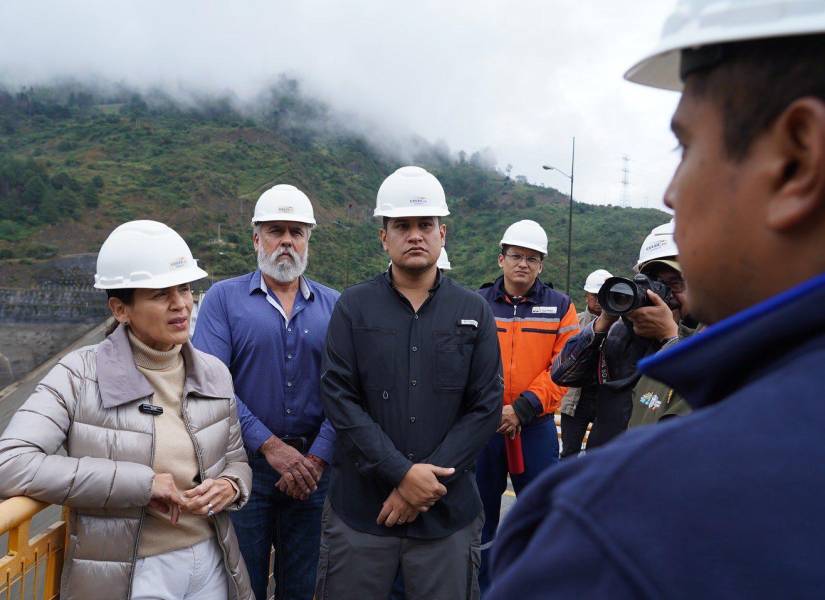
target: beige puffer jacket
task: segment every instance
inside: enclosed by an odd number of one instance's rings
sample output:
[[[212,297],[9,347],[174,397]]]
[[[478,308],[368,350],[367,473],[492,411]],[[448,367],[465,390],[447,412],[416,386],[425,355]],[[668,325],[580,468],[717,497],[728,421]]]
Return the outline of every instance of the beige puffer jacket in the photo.
[[[0,439],[0,497],[22,495],[70,507],[69,536],[61,584],[62,600],[129,599],[141,527],[149,500],[153,474],[154,430],[153,416],[139,411],[139,405],[152,400],[153,388],[135,366],[125,327],[121,326],[100,344],[79,349],[65,356],[38,385],[35,391],[14,416]],[[229,510],[237,510],[247,502],[252,479],[242,441],[230,373],[218,359],[197,350],[187,343],[182,350],[186,373],[182,411],[196,448],[201,478],[230,477],[238,486],[241,496]],[[227,511],[212,518],[230,581],[231,599],[254,600],[247,573]],[[64,446],[68,456],[55,454]]]

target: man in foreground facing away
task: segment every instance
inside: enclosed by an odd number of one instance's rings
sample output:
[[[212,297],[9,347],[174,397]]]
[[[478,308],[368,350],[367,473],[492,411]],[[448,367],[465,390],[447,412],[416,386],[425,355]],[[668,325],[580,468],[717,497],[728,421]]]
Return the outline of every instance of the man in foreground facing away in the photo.
[[[748,597],[820,597],[825,589],[825,517],[825,445],[825,390],[821,373],[825,360],[825,74],[825,3],[682,0],[665,26],[661,48],[627,73],[629,80],[683,92],[671,126],[684,152],[664,199],[675,212],[675,234],[693,316],[709,326],[703,333],[641,363],[641,370],[680,392],[696,411],[672,422],[630,432],[604,449],[550,471],[527,490],[500,531],[494,554],[492,599],[574,597],[647,598]]]

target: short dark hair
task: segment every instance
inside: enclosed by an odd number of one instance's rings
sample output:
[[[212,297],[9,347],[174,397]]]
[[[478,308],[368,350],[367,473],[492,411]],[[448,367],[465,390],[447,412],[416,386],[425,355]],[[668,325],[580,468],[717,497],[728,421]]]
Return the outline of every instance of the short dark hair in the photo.
[[[130,305],[134,302],[135,288],[125,288],[121,289],[106,289],[107,299],[112,297],[120,299],[124,304]]]
[[[133,288],[124,288],[122,289],[106,289],[107,298],[107,302],[109,298],[117,298],[127,305],[132,305],[134,301],[135,289]],[[108,325],[105,331],[105,336],[107,337],[115,331],[119,325],[118,321],[112,318],[113,322]]]
[[[386,230],[389,222],[393,217],[388,217],[384,216],[382,219],[382,227],[385,231]],[[440,217],[436,216],[432,216],[435,220],[437,227],[440,223]]]
[[[768,129],[790,104],[803,97],[814,97],[825,102],[825,71],[822,67],[822,61],[825,56],[825,33],[744,41],[705,47],[702,51],[716,51],[719,57],[716,65],[693,71],[688,77],[692,92],[701,97],[707,97],[723,112],[723,140],[726,152],[735,162],[744,159],[758,136]],[[682,56],[683,64],[690,51],[686,51]]]

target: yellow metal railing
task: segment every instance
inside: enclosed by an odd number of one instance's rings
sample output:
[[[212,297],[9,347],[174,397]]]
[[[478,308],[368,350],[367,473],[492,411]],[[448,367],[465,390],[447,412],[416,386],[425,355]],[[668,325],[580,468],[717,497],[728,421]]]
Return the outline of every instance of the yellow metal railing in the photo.
[[[60,580],[66,536],[65,512],[62,519],[51,524],[43,533],[30,537],[31,520],[37,514],[52,505],[24,497],[14,497],[0,503],[0,535],[8,534],[8,548],[6,554],[0,558],[0,600],[9,600],[13,598],[40,600],[51,600],[59,597]]]
[[[8,533],[8,548],[6,554],[0,558],[0,600],[10,600],[14,598],[37,600],[51,600],[59,598],[60,578],[66,541],[66,530],[65,511],[63,517],[52,524],[42,533],[30,538],[32,518],[40,512],[49,508],[51,505],[24,497],[16,497],[0,502],[0,536]],[[560,416],[555,414],[555,423],[558,429],[560,422]]]

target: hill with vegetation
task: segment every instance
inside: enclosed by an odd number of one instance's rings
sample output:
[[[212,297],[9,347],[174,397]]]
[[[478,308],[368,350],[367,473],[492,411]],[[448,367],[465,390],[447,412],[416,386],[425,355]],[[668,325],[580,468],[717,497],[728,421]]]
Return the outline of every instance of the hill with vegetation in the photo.
[[[184,105],[159,93],[140,95],[127,90],[92,91],[77,85],[0,91],[0,287],[31,287],[39,284],[45,262],[61,256],[95,252],[113,227],[130,219],[149,218],[166,222],[180,232],[213,278],[229,277],[254,268],[249,222],[257,195],[275,183],[292,183],[306,192],[315,204],[318,223],[311,242],[309,275],[338,289],[384,270],[387,260],[377,239],[378,222],[371,217],[377,189],[384,178],[404,163],[420,164],[436,174],[445,187],[452,216],[446,218],[452,277],[472,288],[496,277],[498,242],[506,226],[519,219],[534,218],[549,232],[550,248],[543,278],[562,288],[565,280],[568,197],[554,189],[532,185],[494,169],[482,154],[450,153],[445,147],[418,142],[404,160],[377,149],[366,137],[340,124],[344,120],[325,105],[304,96],[295,80],[282,80],[253,109],[239,109],[228,99],[210,99]],[[629,273],[646,232],[669,218],[660,210],[574,204],[573,289],[578,290],[589,271],[604,267],[615,273]]]

